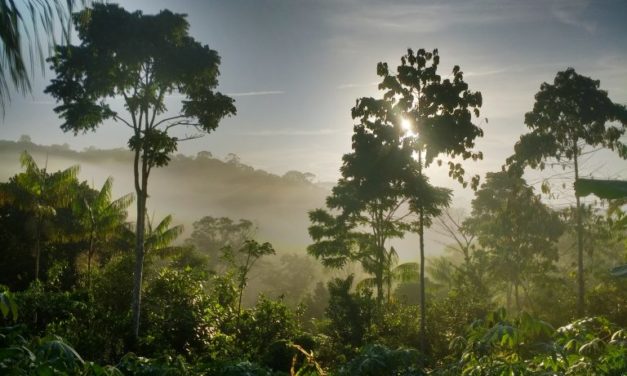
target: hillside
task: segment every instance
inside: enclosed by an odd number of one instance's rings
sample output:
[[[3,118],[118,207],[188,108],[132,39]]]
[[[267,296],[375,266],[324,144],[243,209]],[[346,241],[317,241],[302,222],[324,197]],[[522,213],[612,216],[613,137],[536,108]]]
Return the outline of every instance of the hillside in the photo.
[[[175,155],[167,167],[153,170],[149,184],[149,212],[159,219],[168,214],[173,214],[176,222],[184,224],[188,232],[193,222],[204,216],[226,216],[235,219],[244,218],[252,220],[259,228],[259,239],[272,241],[279,250],[302,252],[309,241],[307,230],[308,222],[307,211],[323,205],[328,189],[308,181],[309,175],[291,171],[282,176],[255,169],[240,162],[236,156],[231,155],[224,161],[214,158],[207,152],[202,152],[194,157]],[[50,171],[76,164],[81,165],[80,178],[97,187],[109,176],[114,177],[114,194],[118,196],[133,191],[132,176],[132,155],[128,150],[118,149],[109,150],[87,149],[83,151],[76,151],[62,145],[42,146],[24,140],[17,142],[0,140],[0,179],[5,180],[20,171],[19,154],[25,150],[31,153],[40,166],[47,165]],[[134,218],[134,212],[129,212],[130,219]]]

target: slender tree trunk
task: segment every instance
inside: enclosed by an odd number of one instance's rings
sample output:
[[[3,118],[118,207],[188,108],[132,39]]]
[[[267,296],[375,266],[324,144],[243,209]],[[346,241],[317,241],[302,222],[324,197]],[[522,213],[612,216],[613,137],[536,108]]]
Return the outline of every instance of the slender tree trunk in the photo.
[[[35,244],[35,280],[39,281],[40,267],[40,256],[41,252],[40,237],[40,228],[41,224],[39,219],[37,219],[36,227],[35,232],[36,241]]]
[[[426,326],[426,313],[425,280],[425,262],[424,239],[424,209],[421,198],[419,210],[419,243],[420,249],[420,312],[421,316],[420,323],[420,349],[423,354],[426,354],[427,349]],[[422,179],[422,151],[418,152],[419,175]]]
[[[420,310],[421,314],[420,327],[420,349],[424,355],[425,354],[427,345],[426,336],[426,309],[425,286],[425,269],[424,234],[424,209],[422,203],[422,201],[419,210],[419,231],[420,253]],[[421,169],[420,174],[422,174],[422,166],[420,166]]]
[[[420,311],[421,315],[420,326],[420,340],[421,352],[425,355],[427,349],[426,326],[426,308],[425,285],[425,263],[424,240],[424,209],[422,204],[419,209],[419,230],[420,252]]]
[[[244,283],[240,283],[239,288],[237,312],[236,323],[236,328],[237,334],[236,341],[238,344],[241,338],[241,309],[243,293],[245,282]]]
[[[243,293],[244,286],[240,284],[239,288],[238,301],[237,312],[238,318],[238,322],[241,315],[241,307],[242,303]]]
[[[377,287],[378,292],[377,294],[380,307],[382,305],[384,298],[384,292],[382,281],[380,280]]]
[[[521,308],[520,310],[519,290],[519,287],[518,282],[515,282],[514,287],[514,295],[516,307],[517,312],[520,312]]]
[[[148,175],[146,163],[145,159],[139,160],[140,152],[138,149],[135,156],[135,168],[134,172],[137,197],[137,211],[136,232],[135,255],[134,283],[133,287],[132,304],[132,323],[133,337],[136,343],[139,336],[140,319],[141,309],[141,296],[143,273],[145,229],[147,190],[147,183]],[[141,161],[141,173],[139,170],[139,166]]]
[[[87,280],[88,291],[91,292],[91,266],[94,249],[94,238],[93,229],[90,233],[89,247],[88,254],[88,267],[87,274],[88,282]]]
[[[385,241],[379,230],[375,230],[375,240],[376,254],[375,256],[378,262],[378,265],[374,273],[376,289],[377,289],[377,304],[379,308],[382,308],[384,295],[384,290],[383,286],[384,282],[384,273],[386,261],[385,252]],[[382,222],[381,214],[377,210],[376,214],[377,222],[380,223]]]
[[[581,208],[580,197],[575,193],[576,199],[576,211],[575,211],[577,226],[578,269],[577,277],[578,281],[578,290],[577,311],[578,317],[583,317],[585,314],[585,302],[584,298],[585,292],[583,259],[583,229]],[[577,139],[574,143],[574,159],[575,181],[576,183],[579,179]]]

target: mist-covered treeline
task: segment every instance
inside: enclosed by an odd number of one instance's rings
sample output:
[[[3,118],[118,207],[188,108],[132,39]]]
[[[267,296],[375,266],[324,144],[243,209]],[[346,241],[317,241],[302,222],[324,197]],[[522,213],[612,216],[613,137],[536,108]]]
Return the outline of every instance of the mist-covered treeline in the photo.
[[[210,134],[224,117],[236,115],[234,100],[216,90],[220,59],[217,52],[191,38],[186,16],[165,10],[155,15],[127,11],[117,5],[97,3],[74,16],[79,44],[56,45],[48,62],[56,74],[45,91],[55,98],[62,129],[73,134],[96,130],[107,120],[129,128],[128,150],[90,150],[75,152],[66,147],[33,145],[26,135],[17,142],[0,141],[2,156],[19,154],[19,165],[7,169],[0,185],[0,373],[23,375],[79,374],[84,375],[618,375],[627,374],[627,182],[582,178],[581,158],[601,149],[626,158],[627,107],[613,102],[598,82],[570,68],[557,72],[553,83],[542,83],[524,120],[529,132],[522,134],[500,169],[481,176],[473,173],[473,163],[484,157],[476,142],[484,136],[481,92],[467,83],[460,65],[443,71],[438,50],[408,49],[394,69],[385,62],[377,64],[379,97],[359,97],[350,112],[354,121],[351,151],[342,157],[341,176],[330,192],[312,182],[312,175],[291,170],[281,177],[243,165],[234,154],[221,161],[204,151],[193,158],[175,154],[181,138],[170,130],[186,126]],[[528,170],[549,171],[556,167],[565,171],[557,181],[548,174],[538,192],[526,179]],[[439,232],[446,246],[442,255],[427,257],[426,231]],[[473,198],[468,213],[451,207],[454,189],[472,190]],[[413,235],[417,262],[400,258],[394,243]],[[572,197],[572,206],[552,206],[551,195],[560,183]],[[183,97],[178,114],[168,113],[163,98],[175,91]],[[451,179],[447,186],[435,186],[430,179],[433,169],[443,169]],[[126,165],[128,180],[112,181],[112,169]],[[101,182],[82,180],[79,172],[85,165]],[[123,111],[112,108],[108,100],[124,98]],[[295,252],[307,233],[307,252]],[[0,8],[0,15],[12,14],[15,8]]]

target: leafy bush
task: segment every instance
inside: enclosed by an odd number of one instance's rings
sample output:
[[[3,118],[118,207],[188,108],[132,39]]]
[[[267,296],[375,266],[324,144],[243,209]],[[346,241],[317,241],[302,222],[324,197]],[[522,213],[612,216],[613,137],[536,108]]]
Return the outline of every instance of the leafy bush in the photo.
[[[212,327],[207,314],[212,308],[210,300],[205,291],[203,283],[206,279],[205,275],[187,268],[182,271],[164,268],[147,288],[144,299],[144,321],[145,334],[143,338],[143,347],[149,353],[157,353],[182,354],[189,357],[195,354],[200,354],[208,348],[212,331],[217,330]]]
[[[475,321],[469,328],[466,337],[458,337],[451,342],[451,348],[459,351],[459,362],[450,364],[438,371],[440,375],[450,371],[465,375],[623,375],[627,372],[627,332],[620,330],[605,319],[597,317],[582,319],[555,330],[547,323],[532,317],[524,313],[516,318],[509,318],[502,309],[491,313],[484,319]]]
[[[338,376],[421,376],[426,374],[420,365],[424,362],[418,350],[403,348],[392,350],[382,345],[368,345],[360,352],[358,356],[345,365],[340,367],[337,373]]]

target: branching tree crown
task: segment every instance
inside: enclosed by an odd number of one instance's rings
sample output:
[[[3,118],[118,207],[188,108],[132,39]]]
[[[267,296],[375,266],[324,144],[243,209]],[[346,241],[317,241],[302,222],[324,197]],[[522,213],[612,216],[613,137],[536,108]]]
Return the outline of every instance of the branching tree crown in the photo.
[[[478,118],[482,104],[482,93],[470,91],[459,66],[454,66],[451,78],[442,78],[437,72],[440,61],[439,51],[436,49],[431,52],[421,49],[415,52],[409,48],[407,54],[403,56],[395,74],[390,73],[387,63],[378,63],[377,74],[383,78],[378,88],[384,91],[384,100],[392,102],[398,116],[408,122],[411,133],[418,137],[410,137],[415,150],[424,154],[424,166],[428,166],[442,153],[452,158],[459,157],[463,159],[481,159],[484,155],[479,151],[473,151],[476,138],[483,136],[483,130],[473,122],[473,115]],[[463,183],[465,171],[460,163],[449,162],[449,175]],[[475,188],[478,183],[478,177],[473,177],[472,184]]]
[[[488,263],[490,271],[497,281],[505,283],[509,304],[511,296],[515,299],[516,309],[520,310],[519,288],[524,288],[540,274],[548,272],[552,262],[557,261],[557,241],[565,229],[558,214],[545,205],[521,176],[502,171],[497,173],[488,173],[485,182],[477,192],[472,204],[472,216],[463,223],[472,234],[476,235],[480,246],[488,252]]]
[[[532,131],[522,136],[515,146],[515,154],[506,160],[510,170],[520,173],[527,167],[544,169],[546,161],[553,158],[565,168],[568,164],[573,167],[575,184],[579,179],[580,173],[579,160],[585,147],[601,147],[616,151],[623,159],[627,158],[627,147],[620,139],[625,133],[627,122],[627,108],[623,105],[613,103],[609,98],[607,92],[599,89],[600,81],[577,74],[573,68],[557,73],[553,84],[543,83],[535,97],[536,101],[533,110],[525,115],[525,123]],[[583,259],[583,230],[580,197],[575,194],[576,208],[578,259],[578,314],[583,316],[585,312],[585,283]]]
[[[218,67],[220,60],[217,52],[199,43],[188,35],[189,25],[184,16],[165,10],[156,15],[144,15],[139,11],[131,13],[114,4],[94,4],[93,9],[88,9],[74,15],[81,44],[77,46],[61,46],[56,48],[56,55],[49,59],[57,76],[45,90],[63,103],[54,109],[64,120],[62,129],[76,134],[94,130],[107,119],[118,121],[133,129],[133,135],[128,144],[133,151],[142,148],[149,167],[166,165],[169,160],[168,154],[176,150],[178,138],[167,135],[170,128],[182,125],[192,126],[202,132],[210,132],[216,128],[221,117],[235,113],[232,99],[212,90],[217,86]],[[167,111],[164,101],[165,96],[175,92],[185,97],[181,110],[177,115],[163,118],[157,118]],[[105,98],[123,97],[128,118],[111,109]]]
[[[544,169],[546,159],[553,158],[559,160],[572,160],[580,154],[582,146],[603,147],[616,151],[622,158],[627,158],[627,146],[620,141],[625,132],[627,121],[627,108],[610,100],[606,91],[600,89],[600,81],[580,75],[572,68],[557,73],[553,84],[543,83],[535,97],[536,101],[532,111],[525,114],[525,123],[532,131],[520,137],[515,146],[515,154],[506,160],[509,165]]]
[[[56,47],[56,55],[48,59],[57,76],[45,90],[62,103],[54,109],[64,121],[60,128],[75,134],[94,130],[108,119],[123,123],[133,131],[127,145],[134,151],[134,181],[137,200],[137,213],[135,255],[136,259],[133,298],[133,328],[135,339],[139,334],[141,292],[145,239],[146,202],[148,197],[148,179],[152,168],[167,165],[171,154],[177,149],[179,138],[168,133],[172,128],[183,126],[192,127],[201,133],[207,133],[215,129],[224,116],[235,114],[233,99],[214,91],[217,84],[219,57],[216,52],[194,40],[188,33],[189,25],[184,15],[164,10],[155,15],[144,15],[139,11],[131,13],[114,4],[94,4],[93,8],[86,9],[73,16],[80,41],[80,45]],[[182,105],[178,114],[166,115],[165,97],[174,93],[183,96]],[[105,100],[122,97],[127,114],[123,116],[112,108]],[[190,135],[183,139],[195,138],[199,135]]]

